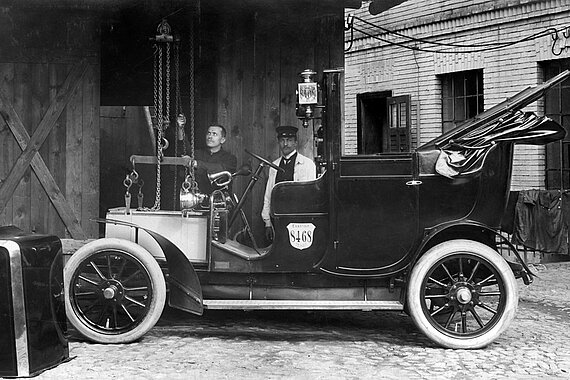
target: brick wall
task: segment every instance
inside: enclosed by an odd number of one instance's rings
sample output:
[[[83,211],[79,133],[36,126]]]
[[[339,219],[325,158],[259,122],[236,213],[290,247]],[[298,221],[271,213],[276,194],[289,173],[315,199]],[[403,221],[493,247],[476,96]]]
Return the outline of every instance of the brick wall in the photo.
[[[380,91],[392,91],[393,96],[411,95],[412,146],[421,145],[441,134],[441,88],[437,75],[475,69],[483,69],[485,110],[525,88],[543,81],[538,62],[570,57],[570,48],[556,56],[552,51],[552,37],[548,35],[499,49],[476,52],[474,48],[443,47],[422,42],[410,42],[355,19],[354,24],[356,28],[378,35],[384,42],[355,31],[351,49],[346,54],[346,88],[344,148],[346,154],[357,154],[356,113],[356,94]],[[518,41],[552,27],[559,28],[570,25],[570,1],[550,0],[543,1],[519,0],[505,0],[485,1],[481,0],[459,1],[410,0],[375,17],[368,13],[368,2],[364,1],[362,9],[348,12],[373,24],[407,36],[442,43],[470,44],[475,45],[502,42]],[[528,188],[544,188],[545,156],[544,147],[518,146],[515,151],[515,158],[512,185],[513,191]],[[526,110],[541,112],[541,102],[530,105]],[[425,51],[443,49],[452,52],[447,54]],[[346,33],[347,47],[350,34]],[[406,48],[394,44],[405,44]]]

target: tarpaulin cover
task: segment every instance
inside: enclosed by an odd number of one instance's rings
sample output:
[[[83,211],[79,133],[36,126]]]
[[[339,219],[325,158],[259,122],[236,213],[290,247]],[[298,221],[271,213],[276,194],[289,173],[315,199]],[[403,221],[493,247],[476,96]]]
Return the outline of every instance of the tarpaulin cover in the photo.
[[[440,154],[436,163],[436,170],[439,174],[451,178],[464,174],[471,174],[480,170],[487,156],[499,143],[506,142],[525,144],[541,145],[561,139],[565,136],[565,131],[558,123],[545,116],[539,116],[531,112],[513,111],[505,116],[482,125],[450,140],[440,148]]]
[[[566,191],[554,190],[542,190],[530,189],[519,192],[515,210],[514,227],[512,242],[540,252],[563,254],[568,254],[568,245],[570,214],[570,193]]]

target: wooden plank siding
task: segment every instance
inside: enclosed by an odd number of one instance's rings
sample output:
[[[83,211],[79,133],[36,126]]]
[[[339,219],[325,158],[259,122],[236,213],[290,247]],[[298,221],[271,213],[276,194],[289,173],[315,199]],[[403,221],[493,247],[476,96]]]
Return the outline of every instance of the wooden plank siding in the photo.
[[[99,153],[98,108],[99,100],[99,64],[97,44],[99,36],[97,14],[89,15],[83,12],[55,10],[47,8],[36,9],[32,7],[5,6],[0,14],[0,28],[5,38],[0,45],[0,89],[3,94],[0,119],[0,192],[2,196],[0,207],[0,225],[14,225],[26,231],[53,234],[63,238],[98,237],[98,226],[88,220],[98,215],[99,171],[98,165]],[[70,78],[70,73],[79,68],[80,72]]]
[[[33,66],[31,78],[31,104],[30,102],[31,116],[30,125],[37,126],[48,109],[50,104],[49,95],[49,64],[42,63]],[[48,210],[50,206],[50,201],[45,191],[43,191],[40,181],[34,171],[32,171],[31,180],[31,190],[30,223],[32,231],[38,230],[38,226],[42,226],[47,225]],[[49,150],[49,142],[46,138],[46,140],[39,150],[40,156],[47,157]]]
[[[15,140],[7,124],[0,122],[0,161],[0,180],[3,181],[8,175],[12,167],[14,160],[15,151],[19,149]],[[14,103],[14,88],[13,84],[14,78],[14,65],[11,63],[0,63],[0,88],[4,93],[10,103]],[[0,211],[0,225],[14,224],[13,215],[13,200],[11,197]]]
[[[82,160],[83,174],[81,188],[82,186],[82,204],[80,222],[87,236],[92,237],[98,236],[97,232],[99,228],[98,224],[91,221],[93,217],[97,216],[97,212],[99,208],[99,188],[100,180],[99,176],[100,146],[99,105],[100,94],[99,91],[99,65],[90,65],[86,76],[83,83],[83,100],[82,109],[83,115],[82,124]]]
[[[62,67],[50,67],[51,64],[5,63],[1,66],[3,78],[8,78],[10,72],[14,72],[13,86],[4,85],[2,89],[4,93],[13,93],[12,100],[13,109],[21,122],[27,135],[22,138],[28,149],[33,149],[34,141],[38,141],[39,148],[35,154],[33,150],[26,157],[18,146],[17,139],[4,122],[2,141],[3,157],[2,184],[8,184],[8,179],[13,178],[18,182],[14,190],[3,208],[1,225],[11,224],[28,231],[56,234],[65,238],[65,231],[62,226],[74,218],[81,221],[81,225],[88,225],[88,219],[96,215],[89,211],[82,219],[81,214],[82,196],[78,204],[65,205],[66,199],[73,199],[73,193],[81,193],[82,183],[74,177],[74,173],[87,172],[90,179],[94,179],[96,184],[90,186],[98,198],[98,165],[81,165],[83,140],[89,143],[88,152],[98,162],[98,127],[93,127],[99,120],[91,117],[91,123],[85,130],[77,128],[84,125],[83,109],[93,107],[93,94],[84,104],[82,95],[86,87],[92,88],[95,82],[93,69],[87,71],[71,97],[70,104],[60,113],[52,107],[58,99],[52,90],[60,88],[71,70],[71,65],[63,64],[65,72],[61,71]],[[50,129],[40,134],[48,133],[44,142],[41,138],[35,138],[35,134],[42,125]],[[23,166],[28,165],[23,171],[23,175],[16,177],[9,175],[14,170]],[[61,208],[70,208],[62,220],[62,211],[55,211],[54,202]],[[98,200],[94,204],[85,208],[97,210]],[[35,165],[40,165],[40,172],[30,170]],[[70,139],[76,142],[76,147],[65,143]],[[94,230],[83,229],[83,233],[90,234]],[[39,175],[44,179],[45,186],[40,182]],[[46,115],[51,109],[55,116]],[[72,190],[79,183],[79,190]],[[75,168],[79,157],[79,169]],[[78,235],[82,236],[81,230],[76,230]],[[63,75],[54,75],[59,70]],[[52,121],[44,121],[46,117]]]
[[[48,137],[48,142],[49,150],[46,163],[50,169],[55,183],[61,188],[65,188],[66,174],[65,170],[52,170],[52,168],[65,168],[66,156],[65,146],[60,142],[65,141],[66,129],[67,127],[66,118],[60,117]],[[51,64],[49,72],[49,102],[54,102],[57,94],[58,84],[63,82],[67,74],[68,69],[67,64]],[[48,211],[47,224],[50,228],[52,233],[58,236],[66,236],[66,228],[57,211],[50,201],[50,206]]]
[[[21,64],[14,67],[15,74],[14,79],[14,108],[20,117],[29,135],[31,135],[33,131],[31,124],[31,118],[33,111],[30,104],[31,90],[32,85],[31,80],[31,64]],[[13,211],[13,219],[17,227],[31,226],[31,188],[30,179],[31,171],[29,167],[25,169],[23,176],[19,177],[20,180],[12,196],[14,210]],[[21,152],[17,150],[12,158],[14,164],[19,157]]]

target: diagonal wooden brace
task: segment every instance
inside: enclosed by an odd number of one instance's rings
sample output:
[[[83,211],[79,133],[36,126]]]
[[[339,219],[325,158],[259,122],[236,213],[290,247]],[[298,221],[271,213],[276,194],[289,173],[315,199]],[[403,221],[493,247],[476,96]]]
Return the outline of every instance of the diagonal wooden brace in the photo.
[[[63,195],[38,152],[39,149],[53,128],[59,117],[71,99],[72,95],[79,85],[88,67],[87,62],[83,61],[73,67],[53,102],[40,122],[31,139],[15,110],[4,93],[0,89],[0,114],[13,133],[19,145],[23,151],[12,168],[8,176],[0,188],[0,210],[4,209],[8,201],[12,196],[27,168],[31,164],[33,169],[70,233],[74,239],[85,239],[86,237],[78,221]]]

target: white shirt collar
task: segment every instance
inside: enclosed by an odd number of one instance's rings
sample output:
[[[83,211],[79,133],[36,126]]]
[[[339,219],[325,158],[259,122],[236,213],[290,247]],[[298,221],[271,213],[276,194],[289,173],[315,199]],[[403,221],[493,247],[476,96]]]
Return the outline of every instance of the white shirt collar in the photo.
[[[293,155],[297,153],[297,152],[295,149],[294,151],[289,154],[290,155],[284,156],[283,157],[288,160],[293,156]]]

